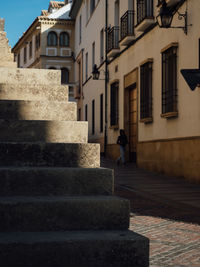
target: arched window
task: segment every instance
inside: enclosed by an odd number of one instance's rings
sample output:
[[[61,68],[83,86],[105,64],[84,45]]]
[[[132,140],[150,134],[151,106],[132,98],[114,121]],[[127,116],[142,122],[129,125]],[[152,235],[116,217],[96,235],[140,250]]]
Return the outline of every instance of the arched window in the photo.
[[[68,84],[69,82],[69,70],[66,68],[62,68],[61,71],[61,83],[64,84]]]
[[[57,34],[55,32],[51,31],[51,33],[50,31],[47,37],[47,45],[50,46],[57,46]]]
[[[69,37],[68,33],[64,32],[63,31],[60,35],[60,46],[69,46]]]

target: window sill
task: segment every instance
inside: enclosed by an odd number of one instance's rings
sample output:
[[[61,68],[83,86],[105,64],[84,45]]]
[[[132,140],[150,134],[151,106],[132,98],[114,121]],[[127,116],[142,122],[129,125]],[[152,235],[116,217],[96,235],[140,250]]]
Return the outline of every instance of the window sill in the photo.
[[[153,122],[153,118],[151,117],[146,118],[140,119],[140,122],[143,123],[147,124],[148,123],[152,123]]]
[[[110,129],[117,130],[119,129],[119,125],[113,125],[109,127]]]
[[[163,118],[168,118],[166,119],[171,118],[177,118],[178,116],[178,112],[170,112],[166,113],[159,115]]]

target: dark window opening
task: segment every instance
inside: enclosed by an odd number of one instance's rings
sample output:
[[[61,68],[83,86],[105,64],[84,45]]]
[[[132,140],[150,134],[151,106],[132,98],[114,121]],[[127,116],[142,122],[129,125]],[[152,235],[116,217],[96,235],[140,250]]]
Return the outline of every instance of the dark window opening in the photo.
[[[101,94],[100,97],[100,132],[103,132],[103,94]]]
[[[50,46],[57,46],[57,34],[54,32],[49,32],[49,33],[47,37],[47,45]]]
[[[140,67],[140,117],[141,119],[148,118],[152,118],[152,62],[147,62]]]
[[[95,133],[95,100],[92,100],[92,135],[96,134]]]
[[[111,85],[110,102],[110,125],[113,126],[118,125],[118,98],[119,84],[120,83],[116,82]]]
[[[177,112],[177,47],[173,46],[162,53],[162,114],[164,114],[170,112]]]
[[[61,83],[64,84],[68,84],[69,82],[69,70],[66,68],[62,68],[61,71]]]
[[[67,47],[69,46],[69,37],[68,33],[64,32],[63,31],[60,35],[60,46]]]

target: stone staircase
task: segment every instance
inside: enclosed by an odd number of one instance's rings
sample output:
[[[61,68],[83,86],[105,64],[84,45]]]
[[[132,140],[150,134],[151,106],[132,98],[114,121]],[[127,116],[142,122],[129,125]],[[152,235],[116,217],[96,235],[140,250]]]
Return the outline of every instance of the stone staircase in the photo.
[[[100,153],[99,144],[87,144],[87,122],[76,122],[76,103],[68,103],[68,87],[60,85],[60,72],[52,70],[23,69],[0,67],[0,205],[0,267],[7,267],[114,267],[148,266],[149,256],[149,248],[148,239],[128,230],[129,224],[129,201],[113,196],[113,172],[109,169],[100,168]]]

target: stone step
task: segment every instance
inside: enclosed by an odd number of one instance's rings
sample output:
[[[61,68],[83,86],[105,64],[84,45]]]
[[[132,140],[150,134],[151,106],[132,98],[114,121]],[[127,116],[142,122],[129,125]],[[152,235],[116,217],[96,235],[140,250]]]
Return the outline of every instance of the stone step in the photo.
[[[69,121],[76,121],[77,119],[77,107],[76,103],[72,102],[42,101],[24,101],[20,100],[14,101],[16,100],[0,100],[0,119],[7,119],[30,120],[46,120]]]
[[[12,167],[4,168],[0,167],[0,196],[15,196],[19,195],[24,196],[46,196],[61,195],[65,196],[82,195],[113,195],[113,172],[111,169],[97,168],[47,168],[43,167],[35,168],[37,167],[16,168]]]
[[[18,68],[15,69],[13,68],[0,67],[0,74],[1,72],[0,79],[0,83],[4,83],[19,84],[24,84],[33,86],[38,85],[47,85],[52,86],[61,84],[61,71],[59,70],[36,69]]]
[[[8,61],[0,61],[0,67],[3,67],[1,66],[6,67],[13,68],[17,68],[17,63],[16,62]]]
[[[26,231],[57,231],[80,230],[124,230],[129,228],[129,202],[128,200],[112,196],[84,196],[66,197],[54,196],[46,197],[42,196],[32,197],[23,197],[18,196],[14,197],[0,197],[0,227],[1,231]]]
[[[22,143],[0,142],[0,166],[33,166],[64,167],[88,167],[95,168],[100,166],[100,148],[99,144],[90,144],[92,143],[84,144],[44,143]]]
[[[149,242],[147,238],[130,231],[72,231],[70,232],[64,232],[24,233],[20,232],[12,233],[0,233],[0,257],[1,267],[36,267],[34,266],[43,267],[114,267],[129,267],[133,266],[142,267],[149,267]]]
[[[0,81],[0,99],[3,100],[18,100],[39,101],[60,101],[67,102],[68,100],[68,86],[66,85],[41,85],[27,84],[1,83]],[[1,72],[1,67],[0,69],[0,74]]]
[[[88,139],[88,123],[80,121],[39,121],[17,120],[4,120],[0,119],[0,142],[36,142],[59,143],[87,143]]]

